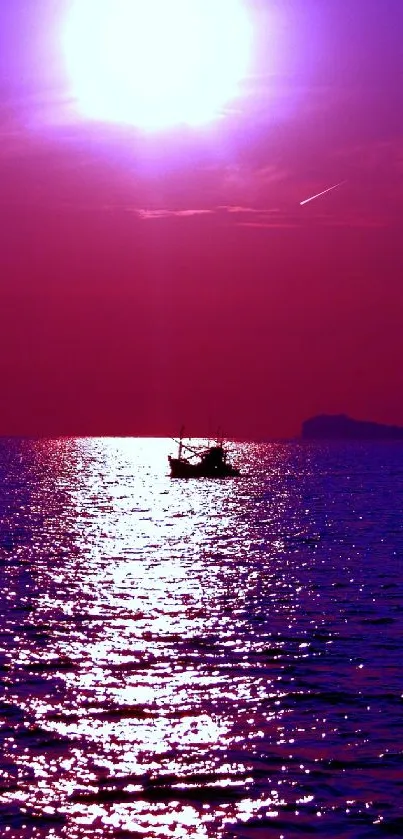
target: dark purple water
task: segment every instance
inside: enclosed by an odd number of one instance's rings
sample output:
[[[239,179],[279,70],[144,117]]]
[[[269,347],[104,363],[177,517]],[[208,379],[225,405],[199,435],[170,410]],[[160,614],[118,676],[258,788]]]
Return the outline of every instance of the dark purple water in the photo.
[[[403,835],[403,590],[403,444],[348,445],[234,444],[232,457],[248,476],[228,481],[171,481],[166,472],[170,441],[103,439],[40,441],[0,440],[0,774],[0,833],[6,837],[121,837],[256,839],[307,836],[368,839]]]

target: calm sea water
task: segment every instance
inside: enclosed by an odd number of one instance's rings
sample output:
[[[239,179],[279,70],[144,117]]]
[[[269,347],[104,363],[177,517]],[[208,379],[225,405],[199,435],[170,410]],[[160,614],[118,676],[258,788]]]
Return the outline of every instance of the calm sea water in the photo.
[[[0,776],[0,833],[7,837],[121,837],[257,839],[314,836],[367,838],[403,836],[403,590],[403,445],[233,444],[233,459],[247,475],[225,481],[171,481],[167,475],[168,440],[68,439],[54,441],[0,440]]]

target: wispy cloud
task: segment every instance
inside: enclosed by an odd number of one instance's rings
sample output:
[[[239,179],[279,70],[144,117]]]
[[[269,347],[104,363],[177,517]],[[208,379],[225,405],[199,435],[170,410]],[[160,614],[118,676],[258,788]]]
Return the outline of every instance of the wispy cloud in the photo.
[[[211,215],[214,210],[206,209],[195,209],[193,208],[177,210],[161,209],[136,209],[133,210],[138,216],[140,218],[146,220],[156,219],[170,217],[187,217],[205,215]]]

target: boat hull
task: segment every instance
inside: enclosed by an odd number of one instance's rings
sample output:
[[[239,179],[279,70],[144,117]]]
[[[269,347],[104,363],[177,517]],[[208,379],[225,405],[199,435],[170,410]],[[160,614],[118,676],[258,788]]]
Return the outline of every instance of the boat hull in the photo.
[[[168,457],[172,478],[212,478],[219,479],[231,477],[238,477],[241,472],[228,463],[224,463],[210,464],[202,462],[193,464],[184,459]]]

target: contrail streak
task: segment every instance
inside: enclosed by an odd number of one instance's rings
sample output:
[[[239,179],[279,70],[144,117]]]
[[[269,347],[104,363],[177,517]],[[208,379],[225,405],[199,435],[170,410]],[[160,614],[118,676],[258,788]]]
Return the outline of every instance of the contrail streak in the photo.
[[[302,206],[327,193],[337,188],[346,182],[345,180],[342,181],[304,200],[300,202],[300,206]]]

